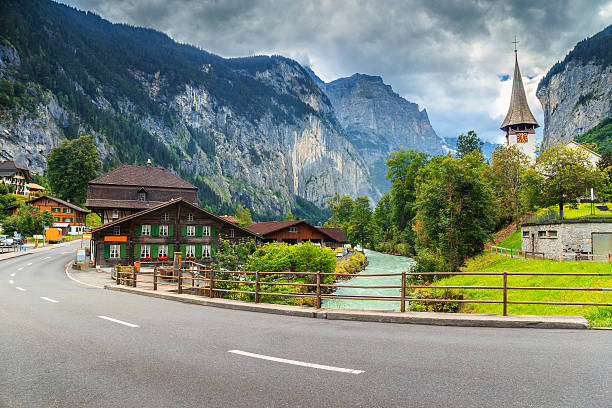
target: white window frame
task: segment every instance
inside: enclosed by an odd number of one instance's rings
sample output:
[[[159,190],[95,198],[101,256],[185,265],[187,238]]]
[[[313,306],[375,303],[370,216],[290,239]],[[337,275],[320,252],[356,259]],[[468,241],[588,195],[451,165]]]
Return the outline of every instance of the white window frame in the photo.
[[[140,246],[140,257],[141,259],[149,257],[151,257],[151,249],[150,245],[146,244]]]
[[[235,231],[234,229],[230,229],[229,234],[230,237],[233,238],[235,237]]]
[[[196,227],[192,225],[188,225],[186,229],[186,236],[191,237],[195,237],[196,235]]]
[[[141,224],[141,235],[144,236],[151,236],[151,225],[147,224],[143,224],[142,226]]]
[[[288,229],[290,233],[297,233],[298,231],[297,227],[293,226],[295,227],[289,227]]]
[[[210,258],[212,254],[211,245],[202,245],[202,257],[206,257]]]
[[[158,248],[158,252],[157,256],[160,257],[167,257],[168,255],[168,245],[159,245]]]
[[[147,201],[146,200],[146,193],[144,192],[139,192],[138,195],[138,201],[143,202]]]
[[[169,226],[167,225],[159,225],[159,236],[168,236],[169,234]]]
[[[203,227],[203,231],[202,235],[206,237],[210,237],[211,235],[211,226],[206,225],[204,226]]]
[[[162,219],[164,221],[169,221],[169,215],[166,211],[164,214],[163,212]]]
[[[110,245],[110,258],[113,259],[120,259],[121,253],[121,245],[113,244],[114,245]]]
[[[188,222],[192,222],[194,218],[192,213],[189,213],[187,216],[187,220]]]
[[[115,209],[113,209],[112,212],[112,218],[114,219],[118,219],[119,217],[119,210]]]
[[[120,236],[121,234],[121,227],[119,225],[115,225],[113,228],[113,235],[116,236]]]
[[[195,257],[196,255],[195,245],[187,245],[186,248],[185,256],[188,257]]]

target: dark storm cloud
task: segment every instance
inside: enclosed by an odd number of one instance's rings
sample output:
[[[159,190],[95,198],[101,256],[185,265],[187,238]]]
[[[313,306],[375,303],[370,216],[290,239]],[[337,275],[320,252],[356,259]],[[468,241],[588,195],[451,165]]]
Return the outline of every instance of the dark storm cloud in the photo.
[[[426,107],[433,125],[441,136],[453,136],[472,128],[490,140],[501,136],[498,127],[508,105],[510,81],[499,81],[513,71],[513,41],[515,34],[519,40],[519,60],[532,109],[541,123],[542,113],[534,94],[537,83],[554,62],[563,58],[576,42],[601,30],[612,21],[612,0],[539,1],[529,0],[505,1],[479,1],[399,0],[375,1],[353,0],[290,1],[254,0],[249,1],[223,0],[68,0],[64,2],[85,10],[91,10],[112,21],[155,28],[184,43],[189,43],[223,56],[240,56],[254,54],[283,54],[310,66],[326,81],[358,72],[379,75],[401,95]]]

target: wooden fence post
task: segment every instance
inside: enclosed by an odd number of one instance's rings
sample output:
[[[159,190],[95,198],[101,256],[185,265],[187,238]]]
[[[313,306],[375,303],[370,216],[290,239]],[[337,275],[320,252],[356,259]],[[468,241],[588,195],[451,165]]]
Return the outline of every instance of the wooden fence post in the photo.
[[[406,285],[406,272],[402,270],[402,277],[401,275],[402,280],[401,285],[401,301],[400,310],[401,312],[405,312],[405,305]]]
[[[611,261],[612,254],[610,253],[608,253],[607,256],[607,262],[610,263]]]
[[[321,278],[320,271],[317,271],[316,284],[316,308],[320,309],[321,307]]]
[[[156,291],[157,289],[157,267],[155,267],[153,273],[153,290]]]
[[[179,267],[178,272],[178,279],[177,281],[178,285],[178,289],[177,293],[180,294],[182,294],[182,271]]]
[[[116,284],[119,285],[120,285],[120,272],[121,272],[119,267],[118,266],[114,267],[116,268]]]
[[[255,273],[255,303],[258,303],[259,301],[259,286],[260,278],[259,273],[257,270]]]
[[[209,297],[214,298],[214,283],[215,285],[214,278],[214,270],[211,270],[210,273],[212,274],[210,274],[209,293]]]
[[[506,316],[507,316],[507,273],[508,272],[504,271],[503,276],[503,315]]]
[[[136,267],[133,267],[132,278],[132,286],[135,287],[137,286],[137,274]]]

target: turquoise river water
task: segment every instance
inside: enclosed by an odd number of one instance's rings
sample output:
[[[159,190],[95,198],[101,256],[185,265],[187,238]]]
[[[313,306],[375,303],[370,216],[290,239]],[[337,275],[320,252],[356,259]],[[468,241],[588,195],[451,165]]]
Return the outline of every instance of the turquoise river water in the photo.
[[[403,271],[409,271],[414,261],[410,258],[385,254],[369,250],[365,250],[369,264],[359,275],[391,273],[400,273]],[[354,309],[371,310],[399,310],[400,305],[398,301],[367,300],[349,299],[323,299],[321,307],[328,308]],[[354,285],[359,286],[397,286],[401,285],[401,277],[397,276],[381,277],[372,277],[358,276],[345,281],[338,282],[338,284]],[[337,295],[366,296],[400,296],[400,289],[389,288],[383,289],[343,288],[339,288],[333,293]]]

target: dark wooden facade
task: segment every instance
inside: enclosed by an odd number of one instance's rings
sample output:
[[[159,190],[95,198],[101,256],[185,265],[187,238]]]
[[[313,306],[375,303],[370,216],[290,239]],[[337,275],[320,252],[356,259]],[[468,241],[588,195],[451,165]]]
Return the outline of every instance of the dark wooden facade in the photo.
[[[43,196],[26,201],[26,203],[38,208],[41,211],[48,211],[53,215],[54,221],[53,227],[61,228],[64,234],[72,233],[75,234],[81,234],[84,230],[86,223],[86,217],[90,212],[75,205],[55,197],[47,196]],[[15,205],[7,208],[15,214],[18,213],[19,205]]]
[[[133,265],[134,261],[163,261],[163,256],[167,256],[167,260],[172,260],[175,253],[182,253],[184,259],[193,257],[197,262],[208,264],[215,262],[219,249],[218,245],[220,238],[233,242],[237,242],[252,239],[261,239],[258,235],[225,220],[183,199],[177,199],[157,206],[95,228],[92,233],[92,252],[95,264],[104,267],[119,265]]]
[[[246,227],[249,231],[260,234],[265,242],[282,242],[290,244],[297,244],[309,241],[313,243],[335,248],[342,246],[348,242],[341,230],[334,228],[332,229],[313,226],[307,222],[302,220],[296,220],[294,221],[278,221],[254,223]]]
[[[192,203],[197,203],[197,188],[164,168],[148,166],[121,166],[89,182],[88,187],[86,206],[101,217],[103,223],[107,223],[156,206],[174,199],[181,198]]]

